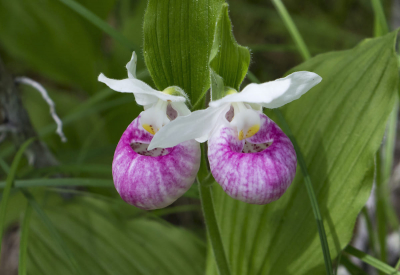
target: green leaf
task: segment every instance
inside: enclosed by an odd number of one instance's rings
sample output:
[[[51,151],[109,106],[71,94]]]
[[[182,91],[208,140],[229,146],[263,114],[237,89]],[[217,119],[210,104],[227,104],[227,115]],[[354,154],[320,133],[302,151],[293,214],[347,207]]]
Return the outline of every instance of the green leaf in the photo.
[[[126,210],[119,208],[115,214],[111,208],[106,203],[88,198],[81,198],[68,203],[62,202],[42,207],[46,214],[76,259],[78,267],[82,274],[108,275],[141,274],[157,274],[161,275],[168,274],[172,275],[179,274],[203,274],[205,257],[205,243],[187,231],[167,224],[145,218],[120,219],[116,214]],[[57,244],[48,237],[49,231],[39,219],[32,215],[30,241],[28,248],[28,266],[29,274],[46,274],[71,275],[71,270],[67,260]],[[130,209],[136,208],[124,204]]]
[[[211,76],[212,86],[212,98],[214,101],[223,97],[224,87],[221,87],[221,81],[223,81],[223,85],[229,87],[233,88],[239,91],[242,82],[246,75],[250,62],[250,53],[248,48],[238,45],[232,33],[232,27],[228,12],[228,4],[223,4],[217,20],[214,37],[213,45],[211,50],[210,59]]]
[[[157,88],[161,91],[170,86],[176,85],[182,88],[188,95],[192,103],[197,102],[200,97],[210,87],[209,70],[209,58],[213,40],[216,19],[224,0],[149,0],[144,19],[144,54],[147,67]]]
[[[13,160],[10,170],[7,176],[6,182],[4,184],[4,189],[1,195],[0,212],[0,252],[2,246],[3,232],[5,227],[5,223],[7,210],[7,206],[12,186],[13,186],[15,176],[18,169],[18,167],[22,158],[23,154],[30,144],[33,142],[35,138],[31,138],[23,143]]]
[[[76,261],[75,255],[71,253],[71,252],[63,238],[60,235],[57,229],[50,219],[49,219],[47,215],[36,201],[31,193],[26,190],[21,190],[24,195],[27,199],[30,205],[35,211],[40,218],[42,223],[47,229],[52,236],[51,241],[57,243],[57,247],[61,249],[66,257],[70,267],[72,267],[73,274],[81,274],[81,273],[77,266]]]
[[[324,79],[321,83],[299,99],[282,108],[282,112],[296,139],[303,153],[318,201],[329,243],[331,257],[335,258],[351,239],[356,218],[370,194],[373,180],[374,168],[374,156],[380,145],[385,129],[385,125],[394,104],[398,79],[396,55],[394,49],[396,32],[383,37],[366,40],[352,50],[322,54],[302,64],[290,71],[312,71],[317,73]],[[215,185],[215,202],[224,244],[227,249],[229,261],[232,265],[232,274],[324,274],[324,260],[312,210],[301,173],[297,173],[295,180],[284,196],[277,201],[264,206],[250,205],[232,199],[225,194],[219,186]],[[208,268],[210,274],[215,274],[215,263],[209,257]],[[275,120],[272,111],[269,116]]]

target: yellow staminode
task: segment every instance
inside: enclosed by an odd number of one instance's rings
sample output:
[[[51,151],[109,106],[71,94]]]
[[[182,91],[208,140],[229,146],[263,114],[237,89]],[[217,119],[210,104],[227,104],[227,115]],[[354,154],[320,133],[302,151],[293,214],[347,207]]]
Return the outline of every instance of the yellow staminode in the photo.
[[[244,139],[243,130],[240,131],[238,136],[239,140],[243,140]]]
[[[155,135],[156,131],[154,129],[152,125],[147,124],[143,124],[142,127],[148,132],[153,135]]]
[[[245,136],[242,129],[241,131],[240,131],[238,136],[239,140],[241,140],[252,137],[254,135],[259,131],[260,127],[260,126],[261,125],[257,124],[249,128]]]

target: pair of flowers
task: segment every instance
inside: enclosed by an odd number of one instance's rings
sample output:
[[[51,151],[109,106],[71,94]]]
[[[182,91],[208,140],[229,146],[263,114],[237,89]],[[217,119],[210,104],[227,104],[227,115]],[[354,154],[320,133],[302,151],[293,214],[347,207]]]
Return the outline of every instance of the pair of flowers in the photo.
[[[190,101],[183,90],[175,86],[168,87],[163,91],[157,91],[135,77],[137,58],[135,52],[126,66],[129,78],[121,80],[110,79],[101,74],[98,79],[115,91],[134,94],[137,104],[144,106],[144,111],[131,123],[123,134],[115,151],[112,170],[115,187],[120,195],[126,202],[146,210],[162,208],[168,206],[187,191],[195,180],[200,164],[201,153],[199,143],[208,141],[208,156],[211,172],[215,179],[229,196],[248,203],[259,204],[266,204],[280,198],[294,179],[297,163],[295,151],[289,139],[275,123],[262,113],[262,108],[277,108],[297,99],[322,80],[317,74],[310,72],[296,72],[284,78],[261,84],[250,84],[239,93],[235,89],[227,88],[225,97],[210,103],[208,108],[191,113],[184,102]]]

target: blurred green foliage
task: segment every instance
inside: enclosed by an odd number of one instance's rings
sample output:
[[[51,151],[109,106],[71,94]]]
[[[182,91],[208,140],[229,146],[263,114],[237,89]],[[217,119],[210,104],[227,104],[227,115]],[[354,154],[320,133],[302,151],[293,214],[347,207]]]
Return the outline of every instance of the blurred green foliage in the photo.
[[[47,178],[60,173],[72,177],[111,180],[110,167],[115,147],[122,133],[128,125],[142,110],[134,101],[133,95],[115,93],[96,81],[100,72],[117,79],[126,78],[125,64],[130,59],[131,53],[127,48],[111,38],[59,0],[0,0],[0,57],[4,60],[9,71],[16,75],[28,76],[43,84],[56,104],[57,111],[64,122],[64,130],[68,139],[68,143],[62,143],[55,133],[55,125],[49,114],[48,107],[36,91],[28,87],[21,87],[24,104],[38,133],[61,163],[59,168],[36,171],[29,166],[26,160],[21,164],[17,177],[21,179]],[[31,188],[35,199],[68,244],[73,254],[84,253],[76,261],[93,265],[93,270],[85,270],[84,274],[130,274],[134,269],[139,274],[151,274],[162,269],[167,274],[177,274],[189,268],[194,271],[186,274],[200,274],[205,261],[204,231],[199,211],[187,206],[188,202],[196,205],[199,201],[182,198],[167,212],[147,214],[123,203],[113,188],[88,187],[73,191],[60,193],[44,188]],[[373,9],[369,0],[322,0],[302,1],[288,0],[284,2],[312,55],[352,48],[364,38],[372,37],[374,32]],[[229,0],[229,8],[235,36],[240,45],[249,47],[252,53],[250,68],[262,81],[278,78],[302,60],[284,24],[270,1],[252,0]],[[142,53],[143,37],[142,26],[147,0],[76,0],[117,30],[129,40],[139,56],[138,69],[139,77],[154,86],[146,70]],[[35,212],[32,217],[32,234],[29,238],[33,247],[28,246],[28,269],[36,270],[35,274],[54,274],[58,267],[50,264],[55,254],[65,272],[69,275],[69,265],[56,241],[51,238],[43,221]],[[20,193],[12,190],[6,225],[10,225],[19,220],[26,208],[26,200]],[[16,151],[9,139],[0,144],[0,159],[3,168],[10,164]],[[190,232],[166,224],[159,216],[174,213],[166,217],[169,221],[192,229],[199,236],[193,236]],[[107,238],[114,235],[118,237],[116,241],[108,244],[116,249],[117,255],[106,250]],[[386,15],[390,19],[391,0],[383,2]],[[0,181],[6,178],[6,169],[0,169]],[[197,197],[195,185],[188,197]],[[136,256],[144,261],[137,265],[134,260]],[[147,257],[141,256],[140,250],[145,251]],[[188,210],[194,213],[180,213]],[[108,266],[104,264],[110,262],[114,265]]]

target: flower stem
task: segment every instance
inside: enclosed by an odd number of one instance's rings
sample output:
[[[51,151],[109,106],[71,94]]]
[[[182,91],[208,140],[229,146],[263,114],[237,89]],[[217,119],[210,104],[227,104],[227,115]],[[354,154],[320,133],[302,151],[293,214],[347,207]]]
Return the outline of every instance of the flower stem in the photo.
[[[199,188],[201,201],[203,212],[208,234],[211,244],[214,256],[217,266],[220,275],[230,275],[230,270],[229,266],[223,245],[218,224],[217,221],[214,208],[211,186],[205,186],[199,182]]]
[[[210,176],[213,177],[208,170],[207,165],[206,155],[205,144],[202,144],[202,156],[201,163],[197,179],[198,183],[201,202],[206,226],[208,235],[211,245],[218,270],[220,275],[227,275],[231,274],[230,269],[223,245],[219,227],[216,216],[215,211],[212,195],[212,185],[210,185]]]

